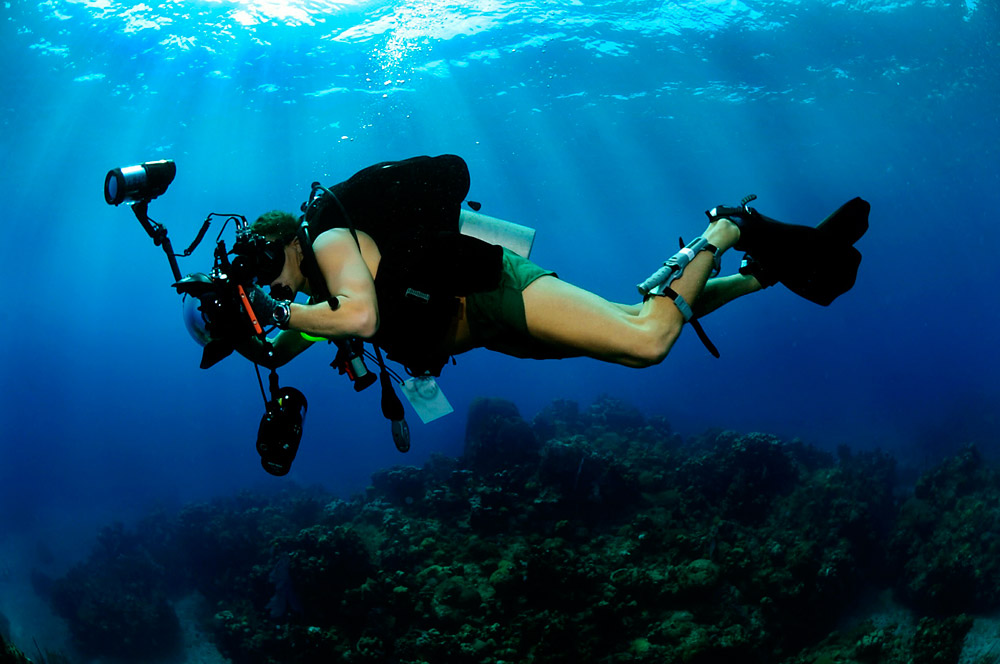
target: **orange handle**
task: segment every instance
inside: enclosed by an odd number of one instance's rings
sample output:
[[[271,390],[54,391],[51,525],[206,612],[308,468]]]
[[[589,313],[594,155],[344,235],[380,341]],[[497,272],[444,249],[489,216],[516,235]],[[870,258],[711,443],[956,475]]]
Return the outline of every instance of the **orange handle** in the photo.
[[[242,302],[254,327],[256,334],[261,335],[263,334],[263,330],[257,319],[256,315],[251,306],[245,291],[242,285],[238,285],[238,292]]]

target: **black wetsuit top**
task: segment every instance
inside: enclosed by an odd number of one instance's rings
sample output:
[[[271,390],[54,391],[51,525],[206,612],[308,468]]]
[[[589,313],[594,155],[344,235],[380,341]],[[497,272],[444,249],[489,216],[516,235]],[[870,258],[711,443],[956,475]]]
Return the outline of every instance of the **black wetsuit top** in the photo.
[[[349,179],[330,188],[346,210],[349,220],[345,220],[337,205],[328,200],[309,221],[312,238],[331,228],[352,226],[370,235],[380,250],[381,258],[375,281],[380,323],[374,342],[414,374],[438,375],[448,360],[445,337],[458,311],[458,297],[498,287],[502,266],[502,247],[459,234],[459,212],[471,184],[465,160],[452,154],[435,157],[422,156],[401,161],[379,163],[359,171]]]

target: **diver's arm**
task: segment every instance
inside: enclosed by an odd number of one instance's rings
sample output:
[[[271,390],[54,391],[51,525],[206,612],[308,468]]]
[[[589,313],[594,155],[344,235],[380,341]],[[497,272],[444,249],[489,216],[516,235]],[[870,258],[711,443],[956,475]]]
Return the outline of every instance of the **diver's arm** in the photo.
[[[270,339],[273,351],[270,355],[266,351],[263,342],[257,337],[250,337],[235,345],[235,349],[242,355],[253,362],[269,369],[275,369],[285,364],[309,347],[313,342],[305,340],[298,332],[290,331],[282,331]]]
[[[305,304],[291,303],[290,308],[289,329],[331,339],[349,337],[372,338],[378,328],[378,311],[373,277],[352,236],[345,229],[333,229],[319,235],[313,245],[313,250],[330,294],[338,299],[338,309],[331,309],[328,303]]]

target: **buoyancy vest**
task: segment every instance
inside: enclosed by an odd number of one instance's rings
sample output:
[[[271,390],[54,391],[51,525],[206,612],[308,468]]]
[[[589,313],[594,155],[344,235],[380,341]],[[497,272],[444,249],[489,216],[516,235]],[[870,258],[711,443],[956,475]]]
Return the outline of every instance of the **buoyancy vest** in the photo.
[[[389,358],[402,364],[412,375],[438,375],[450,357],[444,341],[458,311],[459,297],[498,287],[502,269],[502,247],[459,233],[460,207],[469,190],[470,178],[466,162],[455,154],[434,157],[422,156],[400,161],[379,163],[361,170],[347,180],[329,188],[341,203],[337,205],[325,192],[310,209],[308,218],[311,239],[328,229],[343,227],[365,232],[374,240],[382,255],[375,280],[380,326],[373,342],[385,349]]]

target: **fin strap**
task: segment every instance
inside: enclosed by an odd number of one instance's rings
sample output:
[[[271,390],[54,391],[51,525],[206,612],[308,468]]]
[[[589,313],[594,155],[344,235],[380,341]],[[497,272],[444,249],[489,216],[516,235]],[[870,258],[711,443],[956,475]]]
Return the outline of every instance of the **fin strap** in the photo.
[[[710,353],[710,354],[716,358],[720,358],[721,355],[719,350],[710,339],[698,319],[693,318],[689,321],[691,326],[695,331],[699,339]]]
[[[779,280],[775,278],[765,270],[761,264],[752,257],[749,253],[745,253],[739,269],[739,274],[754,277],[760,284],[763,289],[775,285]]]

